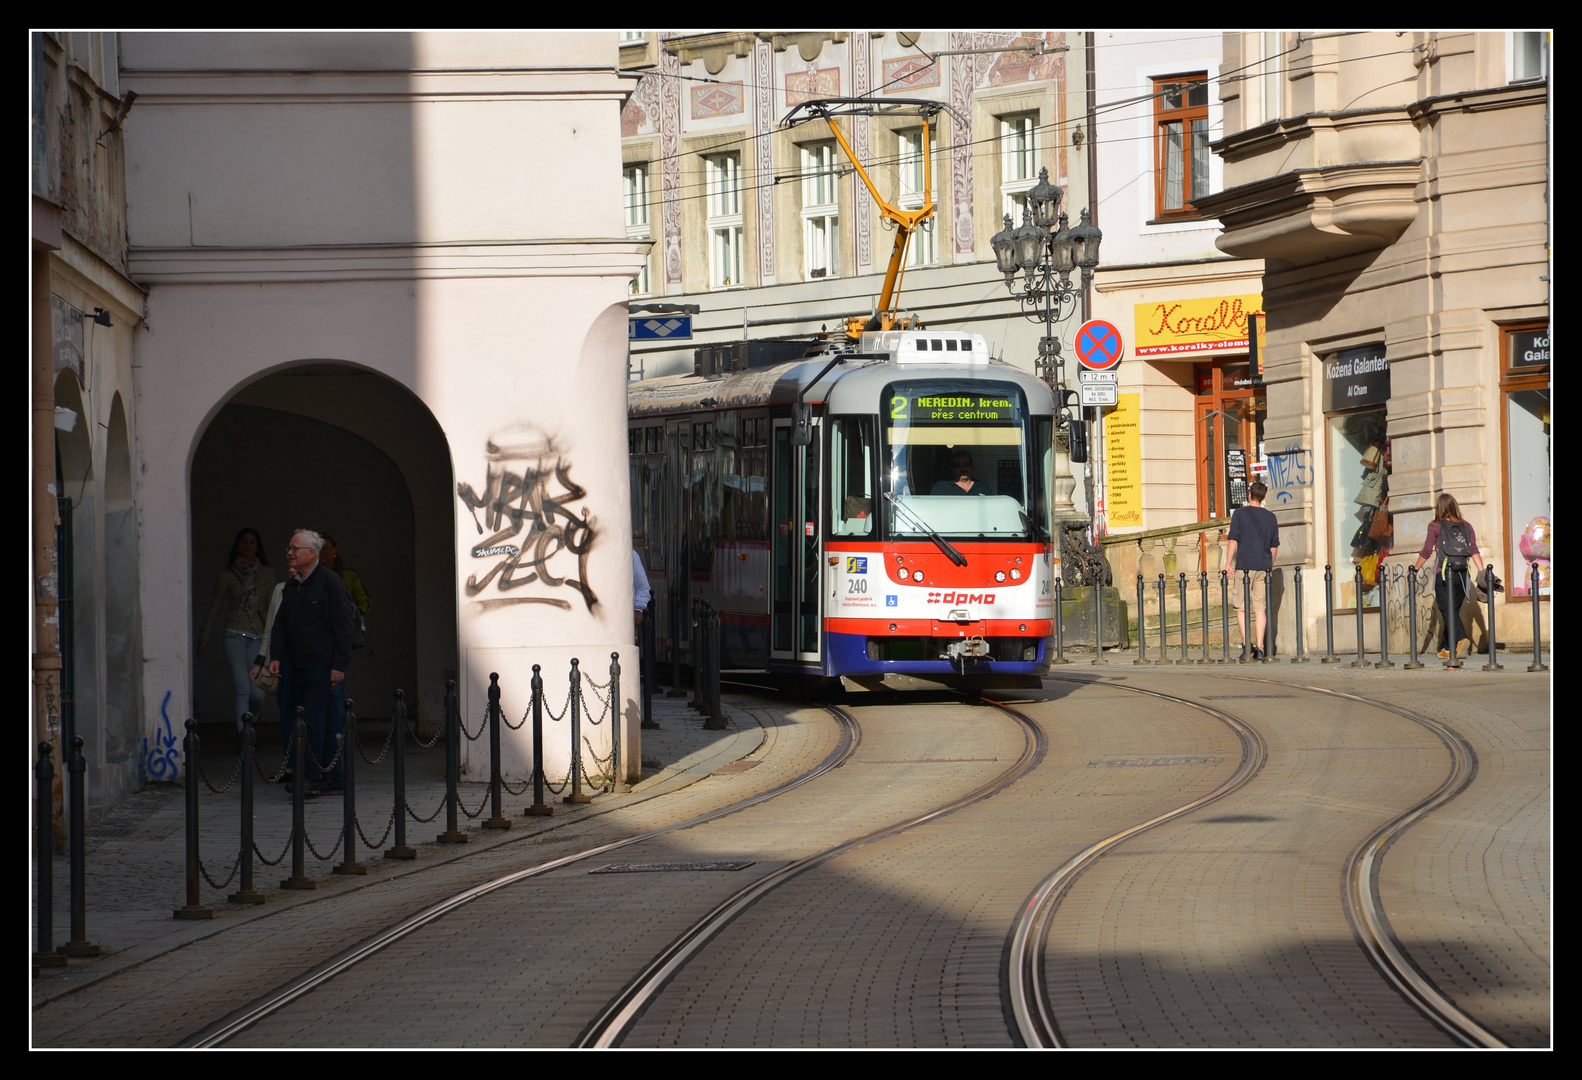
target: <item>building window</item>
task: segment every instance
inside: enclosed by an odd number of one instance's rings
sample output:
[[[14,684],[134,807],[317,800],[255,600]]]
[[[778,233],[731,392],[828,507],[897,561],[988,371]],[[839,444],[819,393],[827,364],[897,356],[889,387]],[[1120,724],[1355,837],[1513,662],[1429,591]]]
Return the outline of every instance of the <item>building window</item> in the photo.
[[[620,33],[620,44],[645,41],[646,32],[641,30],[622,30]]]
[[[1539,597],[1551,596],[1552,476],[1550,356],[1550,340],[1548,324],[1506,328],[1502,335],[1503,373],[1501,387],[1505,401],[1503,420],[1508,573],[1505,577],[1509,599],[1530,599],[1532,567],[1537,566]]]
[[[1001,184],[1003,200],[1003,212],[1011,215],[1014,224],[1020,224],[1026,203],[1026,193],[1037,184],[1037,114],[1029,114],[1021,116],[1001,117],[1000,122],[1001,154]]]
[[[832,142],[799,147],[801,160],[804,278],[809,279],[839,276],[840,235],[835,160],[835,146]]]
[[[1184,217],[1197,215],[1193,200],[1206,194],[1209,180],[1208,85],[1206,73],[1154,79],[1156,218]]]
[[[724,288],[742,285],[743,264],[740,159],[739,152],[705,156],[707,219],[706,226],[709,238],[709,258],[710,288]]]
[[[929,180],[933,187],[926,198],[923,190],[925,161],[922,146],[922,130],[899,133],[898,162],[900,179],[898,205],[904,210],[916,210],[934,199],[938,184],[937,140],[930,131],[929,164]],[[935,219],[931,217],[913,234],[907,253],[906,266],[934,265],[938,260]]]
[[[1543,79],[1547,73],[1547,32],[1511,32],[1509,36],[1510,62],[1508,66],[1511,82],[1517,82]]]
[[[626,235],[631,240],[647,240],[651,238],[649,218],[649,171],[647,163],[626,166],[623,173]],[[651,292],[651,281],[649,260],[645,259],[642,269],[631,284],[631,295],[636,296],[648,296]]]

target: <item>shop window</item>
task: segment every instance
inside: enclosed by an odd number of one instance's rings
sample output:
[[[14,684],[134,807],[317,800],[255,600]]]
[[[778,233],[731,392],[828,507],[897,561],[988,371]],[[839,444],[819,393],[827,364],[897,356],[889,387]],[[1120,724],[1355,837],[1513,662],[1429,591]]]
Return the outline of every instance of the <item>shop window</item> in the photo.
[[[1155,78],[1155,158],[1156,218],[1193,217],[1198,213],[1192,202],[1207,193],[1209,180],[1208,85],[1206,73]]]
[[[1510,571],[1503,574],[1509,599],[1530,599],[1532,566],[1538,566],[1539,597],[1550,597],[1552,585],[1551,560],[1552,511],[1551,392],[1549,378],[1550,342],[1548,325],[1507,328],[1502,336],[1504,465],[1506,500],[1506,548]]]
[[[1391,552],[1392,537],[1383,534],[1389,517],[1376,524],[1376,517],[1389,514],[1387,506],[1391,460],[1385,408],[1381,408],[1328,417],[1328,470],[1330,494],[1330,544],[1336,610],[1356,610],[1358,570],[1362,580],[1362,606],[1377,608],[1379,565]]]

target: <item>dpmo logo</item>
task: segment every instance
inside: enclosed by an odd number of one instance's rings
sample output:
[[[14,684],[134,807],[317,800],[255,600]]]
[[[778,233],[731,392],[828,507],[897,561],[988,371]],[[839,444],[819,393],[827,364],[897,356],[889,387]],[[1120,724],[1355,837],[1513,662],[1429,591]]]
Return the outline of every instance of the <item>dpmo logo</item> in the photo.
[[[995,604],[995,594],[991,593],[947,592],[935,592],[928,593],[927,603],[956,604]]]

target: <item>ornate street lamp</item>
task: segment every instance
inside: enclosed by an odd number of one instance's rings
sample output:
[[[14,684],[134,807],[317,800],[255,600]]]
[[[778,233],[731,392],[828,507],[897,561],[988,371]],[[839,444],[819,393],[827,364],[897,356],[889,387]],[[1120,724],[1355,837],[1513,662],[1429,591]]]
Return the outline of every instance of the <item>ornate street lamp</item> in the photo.
[[[1073,316],[1098,264],[1102,232],[1090,222],[1088,209],[1082,208],[1078,225],[1072,228],[1060,206],[1064,192],[1049,181],[1047,168],[1040,168],[1038,183],[1027,193],[1022,225],[1016,228],[1009,213],[1004,216],[1004,228],[990,239],[998,270],[1004,275],[1006,287],[1021,306],[1025,317],[1044,324],[1044,336],[1040,342],[1036,373],[1053,388],[1056,402],[1055,424],[1066,432],[1072,462],[1086,461],[1086,429],[1080,411],[1073,415],[1069,399],[1076,397],[1067,384],[1062,345],[1055,326]],[[1062,520],[1060,544],[1065,565],[1077,573],[1067,575],[1072,584],[1104,585],[1108,567],[1086,535],[1086,521]],[[1081,271],[1078,283],[1072,283],[1073,271]],[[1064,494],[1056,501],[1070,503]]]

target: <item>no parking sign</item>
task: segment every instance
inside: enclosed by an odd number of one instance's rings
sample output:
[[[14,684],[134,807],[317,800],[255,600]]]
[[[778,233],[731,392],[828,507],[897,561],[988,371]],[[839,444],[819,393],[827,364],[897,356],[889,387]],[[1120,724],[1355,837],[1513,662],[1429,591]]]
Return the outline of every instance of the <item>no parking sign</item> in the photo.
[[[1093,319],[1083,324],[1077,331],[1075,347],[1079,363],[1083,368],[1093,371],[1110,371],[1116,368],[1121,360],[1124,352],[1123,338],[1114,324],[1105,320]]]

